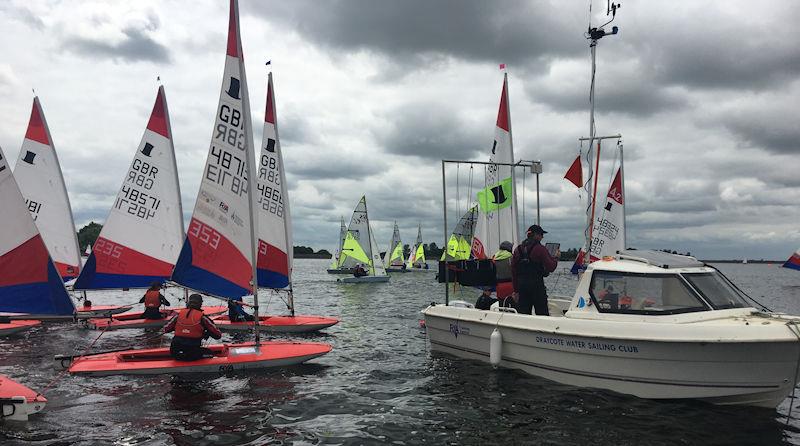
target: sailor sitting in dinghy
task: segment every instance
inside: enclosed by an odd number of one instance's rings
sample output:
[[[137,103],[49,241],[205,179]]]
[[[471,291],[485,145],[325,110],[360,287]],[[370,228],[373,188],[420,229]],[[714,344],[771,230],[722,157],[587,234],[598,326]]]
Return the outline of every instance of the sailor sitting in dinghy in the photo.
[[[209,336],[219,340],[222,334],[213,322],[202,312],[202,296],[198,294],[193,294],[189,296],[187,308],[180,310],[177,316],[170,320],[164,329],[164,333],[175,331],[170,347],[170,353],[174,359],[184,361],[191,361],[213,356],[212,350],[201,347],[202,341]]]
[[[160,311],[161,305],[170,306],[170,302],[160,293],[161,283],[156,281],[152,283],[150,287],[143,297],[140,299],[139,303],[145,303],[145,310],[142,316],[145,319],[163,319],[164,317]]]

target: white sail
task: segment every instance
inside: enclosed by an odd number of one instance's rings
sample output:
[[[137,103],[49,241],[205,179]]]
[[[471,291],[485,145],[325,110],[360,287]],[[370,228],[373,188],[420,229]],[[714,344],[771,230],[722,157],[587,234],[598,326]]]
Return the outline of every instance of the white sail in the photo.
[[[27,130],[14,171],[14,175],[27,205],[59,273],[65,281],[77,277],[81,268],[80,252],[70,202],[58,158],[39,99],[35,96]]]
[[[0,306],[0,312],[58,315],[72,315],[75,308],[53,263],[41,235],[28,210],[24,199],[1,149],[0,150],[0,206],[3,210],[1,218],[3,229],[0,233]]]
[[[236,0],[231,0],[227,51],[223,79],[211,141],[197,199],[184,244],[172,277],[174,281],[189,288],[232,299],[238,299],[253,292],[254,260],[256,256],[254,233],[257,226],[257,212],[251,212],[253,207],[248,192],[248,177],[252,178],[249,172],[255,172],[252,124],[240,36],[238,10]]]
[[[478,216],[478,207],[477,205],[470,208],[460,219],[448,240],[446,250],[442,253],[441,260],[451,261],[456,260],[466,260],[470,258],[471,254],[472,239],[473,239],[475,227]]]
[[[394,266],[401,266],[405,262],[402,242],[399,231],[399,227],[395,221],[392,237],[391,239],[383,260],[385,266],[389,267]]]
[[[517,208],[516,193],[513,168],[509,166],[488,165],[486,172],[486,187],[478,192],[477,199],[480,210],[473,240],[472,253],[473,257],[481,259],[491,257],[499,248],[500,242],[509,241],[516,245],[519,240],[518,235]],[[508,95],[508,82],[506,73],[504,79],[495,131],[495,137],[489,161],[499,163],[514,163],[513,146]]]
[[[268,74],[267,98],[263,136],[258,167],[258,219],[259,223],[258,276],[259,286],[273,288],[283,288],[290,285],[293,253],[291,242],[291,220],[288,193],[280,142],[278,137],[272,73]]]
[[[179,184],[169,116],[164,87],[160,86],[153,108],[142,138],[120,188],[115,201],[83,270],[73,286],[78,289],[147,288],[155,281],[162,282],[169,278],[180,253],[184,237],[184,227]]]
[[[341,268],[351,268],[358,264],[369,266],[369,275],[385,275],[385,268],[382,261],[370,227],[365,196],[363,196],[354,210],[343,244],[338,265]],[[377,263],[374,258],[378,259]]]
[[[621,166],[617,171],[608,191],[603,208],[599,209],[600,213],[596,217],[592,232],[592,244],[591,257],[592,261],[614,255],[618,252],[625,250],[625,222],[623,180],[624,180]]]

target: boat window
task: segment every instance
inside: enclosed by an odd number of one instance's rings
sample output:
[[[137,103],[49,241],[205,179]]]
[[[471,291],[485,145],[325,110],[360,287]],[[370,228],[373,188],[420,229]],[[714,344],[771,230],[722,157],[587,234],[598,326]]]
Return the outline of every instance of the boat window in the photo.
[[[642,274],[601,271],[594,271],[590,291],[591,298],[600,312],[609,313],[649,314],[658,315],[673,314],[708,310],[707,306],[698,298],[677,274]]]
[[[711,272],[709,273],[692,273],[683,275],[698,292],[716,309],[741,308],[750,307],[741,293],[737,290],[723,277],[717,272]]]

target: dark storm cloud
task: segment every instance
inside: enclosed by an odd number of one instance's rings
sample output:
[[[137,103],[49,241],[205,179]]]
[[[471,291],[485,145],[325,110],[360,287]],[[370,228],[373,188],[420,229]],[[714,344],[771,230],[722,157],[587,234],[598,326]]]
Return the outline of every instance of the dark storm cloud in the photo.
[[[553,14],[549,3],[518,0],[499,2],[489,2],[477,0],[445,0],[439,1],[415,0],[396,2],[361,0],[327,2],[324,7],[312,0],[259,3],[254,12],[265,19],[279,21],[319,45],[348,51],[366,50],[404,58],[418,54],[448,54],[460,59],[502,62],[520,64],[557,55],[576,54],[582,50],[581,44],[557,37],[582,26],[585,17]]]
[[[430,102],[417,102],[400,106],[383,115],[390,125],[390,130],[375,135],[383,148],[390,153],[405,156],[414,156],[438,160],[445,159],[469,159],[477,152],[489,152],[491,136],[486,132],[478,132],[461,119],[455,111],[443,105]],[[483,142],[488,148],[480,147]]]
[[[80,37],[68,37],[63,44],[63,48],[78,54],[98,59],[111,59],[115,61],[137,62],[142,61],[157,63],[168,63],[171,59],[169,51],[165,46],[155,41],[149,34],[158,27],[156,23],[154,26],[148,26],[142,29],[131,26],[121,30],[126,37],[118,42],[108,42],[102,39],[92,39]]]
[[[725,127],[742,140],[753,146],[764,149],[769,152],[781,154],[800,154],[800,127],[795,113],[791,112],[785,115],[777,116],[765,110],[765,114],[737,114],[724,123]]]

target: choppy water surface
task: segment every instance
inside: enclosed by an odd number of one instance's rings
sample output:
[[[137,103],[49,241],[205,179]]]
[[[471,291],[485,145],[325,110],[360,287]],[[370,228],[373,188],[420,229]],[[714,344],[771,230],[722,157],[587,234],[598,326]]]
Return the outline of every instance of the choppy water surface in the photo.
[[[326,260],[298,260],[294,266],[297,313],[340,316],[341,323],[307,339],[332,343],[335,349],[329,354],[298,367],[231,376],[213,376],[193,381],[166,376],[97,378],[64,376],[45,393],[49,400],[46,410],[26,423],[0,424],[0,444],[75,445],[340,444],[680,444],[800,444],[800,409],[794,409],[789,427],[785,423],[789,399],[776,410],[741,407],[720,407],[694,402],[655,402],[603,391],[569,387],[511,370],[494,370],[486,364],[430,353],[423,328],[419,328],[420,310],[432,301],[444,302],[444,286],[434,283],[434,273],[396,274],[388,284],[342,285],[325,272]],[[48,324],[19,337],[0,339],[0,372],[41,391],[59,374],[51,361],[52,355],[86,347],[100,334],[68,324]],[[776,310],[800,314],[800,274],[777,266],[724,264],[719,267],[752,296]],[[130,330],[105,333],[96,343],[97,349],[159,345],[152,332]],[[570,276],[555,274],[548,279],[551,293],[570,294],[576,283]],[[138,300],[140,292],[91,295],[95,303],[128,303]],[[284,309],[277,297],[262,295],[261,300],[276,314]],[[475,301],[475,291],[464,291],[464,300]],[[172,297],[173,306],[182,304]]]

